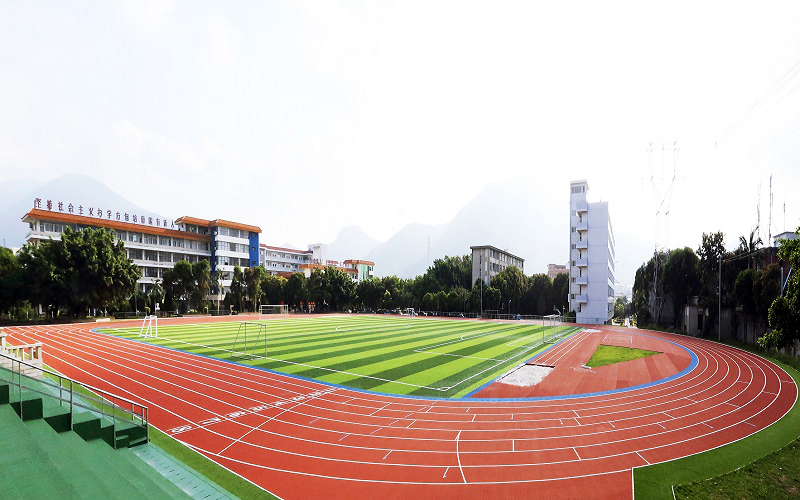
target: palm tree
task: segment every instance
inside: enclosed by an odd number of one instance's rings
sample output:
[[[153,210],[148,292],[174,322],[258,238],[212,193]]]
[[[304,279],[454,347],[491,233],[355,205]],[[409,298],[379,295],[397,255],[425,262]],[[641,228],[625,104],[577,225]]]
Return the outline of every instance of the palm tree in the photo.
[[[763,243],[762,239],[757,234],[759,228],[757,225],[756,228],[751,231],[748,239],[741,235],[739,239],[740,243],[740,250],[749,254],[753,269],[756,270],[755,254],[758,249]]]

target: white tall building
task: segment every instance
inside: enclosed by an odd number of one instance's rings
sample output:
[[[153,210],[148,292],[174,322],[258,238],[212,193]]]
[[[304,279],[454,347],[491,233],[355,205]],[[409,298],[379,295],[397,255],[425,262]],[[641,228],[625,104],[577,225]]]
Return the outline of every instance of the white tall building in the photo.
[[[576,311],[578,323],[595,324],[604,324],[613,317],[614,296],[615,242],[607,202],[587,203],[588,184],[586,180],[570,182],[570,229],[569,294],[570,310]]]

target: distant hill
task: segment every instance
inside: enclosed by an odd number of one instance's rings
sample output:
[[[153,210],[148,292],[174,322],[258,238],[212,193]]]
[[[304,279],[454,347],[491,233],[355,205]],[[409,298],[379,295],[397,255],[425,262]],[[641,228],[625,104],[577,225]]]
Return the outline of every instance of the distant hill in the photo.
[[[35,198],[41,198],[43,204],[50,199],[55,204],[60,201],[66,204],[100,207],[117,211],[135,213],[156,217],[163,216],[144,209],[124,198],[100,182],[86,176],[74,174],[67,174],[49,182],[15,181],[0,184],[0,198],[8,202],[0,205],[0,245],[4,239],[6,247],[21,247],[24,243],[24,239],[29,229],[27,224],[21,222],[21,218],[31,209]]]
[[[470,246],[479,245],[490,245],[500,248],[525,259],[524,270],[526,274],[546,273],[548,263],[565,263],[568,255],[568,205],[569,201],[567,189],[550,190],[546,183],[522,179],[489,185],[471,201],[461,209],[453,220],[448,223],[436,226],[410,224],[368,254],[368,259],[374,261],[376,275],[381,276],[396,274],[406,279],[424,273],[428,266],[428,236],[430,236],[430,260],[447,255],[463,255],[471,253]]]
[[[333,242],[329,244],[328,251],[328,257],[333,260],[342,261],[348,259],[365,259],[368,253],[381,243],[367,234],[362,229],[357,226],[348,226],[340,231]]]

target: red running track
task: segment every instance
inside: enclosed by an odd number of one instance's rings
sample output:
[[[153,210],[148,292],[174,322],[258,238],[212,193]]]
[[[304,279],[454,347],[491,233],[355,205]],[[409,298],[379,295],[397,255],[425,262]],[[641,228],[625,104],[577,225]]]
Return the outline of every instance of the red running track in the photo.
[[[366,393],[90,332],[94,325],[81,325],[7,328],[11,342],[43,341],[46,363],[67,376],[149,405],[151,423],[213,460],[283,498],[321,497],[508,497],[512,495],[546,495],[551,498],[572,498],[588,494],[606,499],[632,496],[632,468],[694,454],[741,439],[778,421],[794,405],[798,390],[792,378],[776,365],[745,351],[693,338],[653,332],[637,332],[684,345],[698,357],[697,366],[681,377],[651,386],[611,394],[552,400],[437,400],[408,398]],[[551,349],[551,356],[570,346],[565,341]]]

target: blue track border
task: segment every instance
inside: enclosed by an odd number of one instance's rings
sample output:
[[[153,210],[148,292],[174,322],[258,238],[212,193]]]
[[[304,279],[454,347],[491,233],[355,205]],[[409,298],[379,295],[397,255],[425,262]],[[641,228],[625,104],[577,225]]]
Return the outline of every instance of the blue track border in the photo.
[[[449,398],[426,396],[404,395],[365,390],[344,385],[327,382],[292,374],[285,373],[270,369],[217,358],[203,354],[198,354],[146,342],[136,339],[130,339],[96,330],[103,328],[114,328],[109,326],[99,326],[90,330],[90,332],[153,346],[189,355],[196,356],[241,367],[246,367],[263,371],[272,374],[343,389],[369,395],[376,395],[406,399],[435,401],[476,402],[521,402],[546,401],[576,399],[628,392],[665,383],[684,376],[693,370],[699,363],[699,359],[691,349],[676,342],[655,336],[631,332],[630,334],[651,338],[673,344],[688,352],[691,358],[691,362],[684,370],[667,377],[647,383],[629,387],[598,392],[567,395],[543,396],[528,398],[471,398],[472,394],[497,381],[498,377],[465,395],[457,398]],[[528,361],[533,360],[583,330],[581,330],[568,336],[537,354]]]

